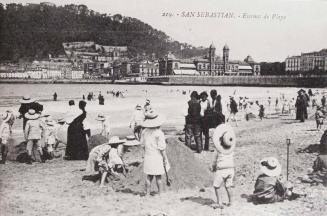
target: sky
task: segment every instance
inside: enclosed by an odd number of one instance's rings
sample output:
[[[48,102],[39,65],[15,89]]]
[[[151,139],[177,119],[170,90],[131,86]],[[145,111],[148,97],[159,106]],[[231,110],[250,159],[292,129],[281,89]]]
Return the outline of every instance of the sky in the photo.
[[[303,52],[318,51],[327,47],[327,0],[48,0],[56,5],[75,4],[85,4],[88,8],[101,13],[105,13],[113,15],[118,13],[124,16],[128,16],[137,18],[157,29],[163,31],[174,40],[196,46],[201,46],[208,47],[212,42],[215,46],[217,55],[222,55],[222,48],[226,43],[230,49],[230,59],[237,60],[243,60],[247,55],[251,55],[255,61],[284,61],[287,56],[299,55]],[[13,3],[38,3],[41,1],[33,0],[24,0],[20,1],[8,0],[2,0],[2,4]]]

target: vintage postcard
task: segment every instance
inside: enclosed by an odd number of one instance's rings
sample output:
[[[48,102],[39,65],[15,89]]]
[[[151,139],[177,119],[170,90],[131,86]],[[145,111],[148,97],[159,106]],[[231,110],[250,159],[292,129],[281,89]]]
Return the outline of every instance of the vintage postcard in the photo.
[[[0,216],[23,215],[104,215],[149,216],[272,215],[326,215],[327,211],[327,17],[327,0],[321,0],[111,0],[54,0],[47,2],[36,0],[2,0],[0,5]]]

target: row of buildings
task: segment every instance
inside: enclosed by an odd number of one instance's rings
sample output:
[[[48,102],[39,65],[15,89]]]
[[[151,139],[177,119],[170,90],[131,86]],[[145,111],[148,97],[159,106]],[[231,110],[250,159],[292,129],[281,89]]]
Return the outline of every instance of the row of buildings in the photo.
[[[128,46],[106,46],[98,44],[92,41],[84,42],[66,42],[62,44],[65,55],[61,55],[54,57],[49,54],[49,59],[42,61],[35,61],[32,63],[18,66],[9,64],[5,65],[0,65],[0,78],[22,78],[45,79],[71,79],[94,78],[110,79],[133,78],[139,78],[144,80],[148,77],[158,76],[179,75],[209,76],[252,75],[260,75],[260,64],[254,61],[251,56],[247,56],[243,61],[235,60],[230,60],[229,56],[230,52],[229,46],[225,45],[222,50],[223,57],[216,55],[216,48],[212,43],[209,47],[207,55],[185,59],[176,58],[172,53],[168,53],[165,57],[157,59],[154,53],[150,57],[144,53],[134,58],[128,58]]]
[[[307,72],[326,72],[327,70],[327,49],[323,49],[317,52],[301,53],[301,55],[288,57],[285,60],[285,71],[292,73]]]

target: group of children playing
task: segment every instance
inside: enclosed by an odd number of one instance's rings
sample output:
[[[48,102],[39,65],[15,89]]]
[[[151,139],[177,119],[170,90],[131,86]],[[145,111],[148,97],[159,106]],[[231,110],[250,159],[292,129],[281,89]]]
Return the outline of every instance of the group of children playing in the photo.
[[[226,124],[221,124],[214,130],[213,141],[215,148],[215,155],[212,166],[210,170],[214,172],[213,186],[215,191],[217,202],[212,205],[213,208],[223,208],[223,204],[221,196],[223,190],[225,189],[228,197],[228,201],[225,206],[230,206],[232,203],[232,195],[233,179],[235,174],[234,155],[234,151],[236,144],[236,139],[235,134],[231,126]],[[259,165],[261,173],[257,178],[254,187],[254,193],[249,197],[248,201],[251,201],[255,204],[265,204],[283,201],[284,199],[293,200],[302,195],[293,192],[293,184],[288,181],[282,183],[279,178],[281,174],[282,167],[277,159],[273,157],[267,157],[260,160]],[[312,176],[323,178],[321,181],[326,187],[327,183],[327,138],[327,130],[326,133],[326,142],[320,151],[320,154],[314,162],[312,173],[310,173],[311,179],[307,179],[308,182],[312,182]]]
[[[135,111],[130,125],[134,130],[135,138],[141,142],[145,146],[144,171],[147,176],[146,187],[147,194],[149,194],[152,180],[155,179],[160,193],[161,189],[161,176],[168,171],[170,166],[167,159],[165,138],[163,133],[160,128],[163,123],[163,117],[153,110],[150,104],[150,100],[147,100],[143,108],[139,105],[135,106]],[[234,153],[236,142],[236,137],[232,127],[224,123],[214,128],[213,141],[215,148],[215,155],[212,166],[210,169],[214,174],[213,186],[216,194],[217,202],[212,206],[215,208],[223,208],[223,204],[221,196],[223,188],[227,191],[228,199],[227,206],[232,205],[232,195],[233,179],[235,174]],[[293,186],[288,182],[284,184],[280,182],[279,177],[281,173],[281,166],[277,159],[273,157],[269,157],[261,160],[259,165],[261,173],[257,178],[254,188],[254,192],[252,196],[252,201],[257,204],[278,202],[287,199],[294,198],[292,191]],[[101,179],[100,186],[104,186],[104,184],[108,175],[115,176],[121,174],[126,175],[126,167],[122,159],[123,151],[123,144],[127,142],[116,136],[112,136],[107,143],[102,144],[95,147],[90,151],[86,169],[87,174],[101,174]],[[58,127],[55,121],[48,115],[41,115],[31,109],[24,115],[28,120],[24,131],[24,135],[27,142],[27,150],[29,157],[28,164],[32,164],[32,156],[33,146],[36,145],[41,157],[43,163],[45,161],[44,152],[45,147],[47,152],[52,152],[58,142],[57,131]],[[5,163],[8,149],[7,143],[11,133],[11,128],[15,118],[12,112],[8,111],[1,115],[2,123],[0,127],[1,163]],[[100,134],[108,138],[110,134],[110,128],[106,117],[100,114],[96,119],[101,122],[101,130]],[[323,156],[317,159],[316,169],[324,169],[326,172],[326,161]],[[43,149],[40,140],[45,137],[45,145]],[[65,124],[65,121],[58,121],[59,126]],[[83,179],[87,179],[86,175]]]

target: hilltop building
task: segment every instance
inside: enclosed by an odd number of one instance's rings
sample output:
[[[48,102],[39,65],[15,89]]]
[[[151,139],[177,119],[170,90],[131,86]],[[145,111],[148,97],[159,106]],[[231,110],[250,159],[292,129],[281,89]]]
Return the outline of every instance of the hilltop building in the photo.
[[[127,60],[127,46],[106,46],[97,44],[91,40],[86,42],[67,42],[63,43],[63,47],[66,55],[69,61],[72,62],[75,67],[83,67],[85,72],[92,75],[113,75],[114,63],[116,65],[122,62]]]
[[[160,75],[192,75],[211,76],[234,75],[260,75],[260,64],[254,61],[250,55],[245,58],[244,61],[234,60],[230,60],[229,56],[230,50],[226,44],[223,48],[223,57],[217,56],[216,51],[214,44],[211,44],[209,47],[208,55],[203,57],[199,57],[188,59],[178,59],[173,55],[170,52],[166,57],[159,60],[159,71]]]
[[[316,71],[326,72],[327,70],[327,49],[322,49],[321,51],[315,52],[303,53],[302,52],[300,56],[295,56],[287,57],[285,60],[285,71],[287,71],[293,73],[303,72]]]

